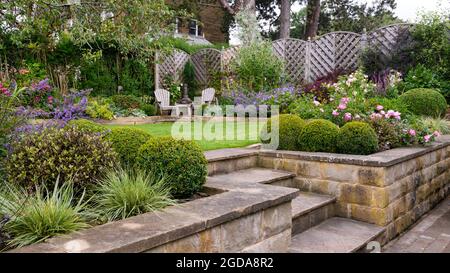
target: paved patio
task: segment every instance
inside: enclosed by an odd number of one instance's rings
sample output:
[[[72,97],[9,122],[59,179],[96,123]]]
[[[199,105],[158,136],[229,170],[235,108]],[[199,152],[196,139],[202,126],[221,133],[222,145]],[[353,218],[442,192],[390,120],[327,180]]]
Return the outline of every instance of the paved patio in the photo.
[[[397,239],[391,242],[383,248],[383,252],[394,253],[450,253],[450,196],[449,196],[431,211],[427,214],[413,227]]]

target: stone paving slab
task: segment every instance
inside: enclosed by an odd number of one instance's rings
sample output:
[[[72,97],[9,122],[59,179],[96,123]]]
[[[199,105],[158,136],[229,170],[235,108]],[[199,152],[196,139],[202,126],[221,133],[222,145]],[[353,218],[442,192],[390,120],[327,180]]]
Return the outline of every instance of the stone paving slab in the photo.
[[[389,253],[450,253],[450,196],[449,196],[435,208],[427,214],[415,225],[409,230],[403,234],[397,239],[391,242],[384,247],[383,251]]]
[[[347,253],[354,252],[365,246],[369,242],[373,240],[384,232],[384,228],[374,225],[353,220],[345,218],[333,217],[314,227],[304,232],[294,236],[292,239],[290,250],[291,253]]]

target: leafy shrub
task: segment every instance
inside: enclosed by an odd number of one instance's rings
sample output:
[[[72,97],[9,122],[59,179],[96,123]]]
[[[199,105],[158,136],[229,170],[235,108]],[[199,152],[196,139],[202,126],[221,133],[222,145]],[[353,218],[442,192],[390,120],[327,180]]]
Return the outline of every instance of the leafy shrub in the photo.
[[[77,120],[72,120],[67,123],[68,127],[66,128],[74,127],[78,130],[83,132],[90,133],[104,133],[108,131],[109,130],[105,127],[92,121],[84,119],[75,119]]]
[[[413,42],[413,47],[411,50],[413,59],[416,64],[422,64],[427,68],[433,70],[437,75],[441,75],[442,79],[450,79],[450,54],[449,31],[450,24],[448,19],[450,14],[448,10],[442,9],[441,11],[426,13],[422,14],[419,22],[414,27],[412,31]]]
[[[372,112],[377,106],[381,105],[386,110],[394,110],[400,112],[405,119],[407,117],[413,114],[411,112],[409,109],[407,104],[403,101],[398,98],[392,99],[387,98],[383,97],[373,97],[375,98],[371,98],[366,101],[364,107],[366,112]]]
[[[72,128],[56,129],[58,128],[48,128],[40,132],[26,135],[21,138],[11,142],[11,148],[12,152],[8,155],[6,163],[6,171],[8,179],[11,183],[20,185],[29,189],[41,183],[48,185],[52,185],[58,177],[63,181],[72,181],[76,187],[81,187],[87,184],[93,183],[94,179],[98,178],[107,169],[111,167],[115,164],[117,156],[112,148],[110,143],[102,139],[102,135],[89,133]]]
[[[112,98],[113,103],[118,107],[122,109],[137,109],[141,107],[141,101],[136,97],[132,95],[113,95]]]
[[[198,90],[198,85],[196,80],[195,79],[195,69],[193,64],[190,61],[186,63],[183,70],[183,78],[185,85],[186,83],[188,87],[189,97],[192,99],[194,99],[196,92],[197,88]]]
[[[298,145],[302,151],[315,152],[336,152],[336,142],[339,132],[339,127],[331,122],[327,120],[319,119],[308,121],[298,136]]]
[[[88,104],[86,109],[86,113],[89,117],[93,118],[97,118],[101,119],[110,120],[114,119],[114,114],[110,108],[110,104],[103,102],[99,100],[89,99]]]
[[[378,142],[378,151],[382,151],[391,149],[402,145],[402,132],[404,128],[401,125],[403,124],[393,121],[395,122],[385,119],[370,119],[367,121],[374,130],[377,136]]]
[[[331,85],[337,82],[339,77],[347,73],[341,69],[336,69],[326,75],[322,77],[317,78],[313,83],[308,84],[304,86],[304,90],[306,94],[312,94],[319,102],[327,101],[329,97],[329,89],[325,86],[330,85]]]
[[[177,140],[171,137],[163,137],[159,138],[152,138],[142,146],[139,150],[137,158],[137,162],[140,167],[153,173],[160,173],[166,177],[168,185],[170,185],[173,196],[178,197],[190,196],[200,190],[205,181],[207,172],[207,162],[203,153],[199,146],[195,143],[191,141],[181,140]]]
[[[356,154],[365,155],[373,153],[378,150],[378,143],[377,136],[374,130],[369,124],[362,122],[349,122],[339,129],[339,134],[337,140],[337,149],[340,153],[349,154]]]
[[[278,150],[290,150],[294,151],[298,150],[297,139],[298,135],[305,125],[307,123],[302,119],[295,115],[288,114],[284,114],[276,117],[273,117],[267,121],[266,127],[267,132],[270,133],[272,129],[272,123],[275,118],[278,118],[278,125],[279,141]]]
[[[95,193],[96,211],[103,217],[110,221],[121,219],[136,215],[161,209],[167,206],[175,203],[170,196],[170,189],[163,178],[158,178],[152,173],[147,173],[139,169],[133,170],[119,168],[108,171],[104,177],[99,182],[95,189]]]
[[[406,91],[409,90],[419,88],[426,88],[435,89],[442,93],[449,101],[450,99],[450,82],[444,78],[437,71],[427,68],[421,64],[409,70],[401,86],[402,90]]]
[[[331,117],[332,105],[325,103],[321,103],[317,101],[311,96],[304,95],[292,102],[289,107],[288,111],[289,113],[297,115],[303,119],[327,119]]]
[[[75,200],[72,183],[65,183],[60,186],[56,182],[53,191],[48,191],[46,187],[37,187],[35,193],[29,193],[25,189],[11,185],[6,186],[0,193],[0,214],[10,218],[3,227],[4,231],[12,238],[7,244],[12,247],[20,247],[31,244],[41,242],[53,236],[70,233],[90,226],[86,223],[89,217],[86,203],[83,195]]]
[[[261,91],[274,88],[281,84],[283,67],[283,62],[273,54],[271,42],[255,42],[241,47],[231,65],[234,73],[236,74],[238,85],[243,86],[248,90]]]
[[[156,115],[156,109],[154,105],[148,104],[143,104],[140,109],[145,112],[146,115],[148,116],[152,116]]]
[[[437,91],[432,89],[419,88],[417,89],[413,89],[401,95],[400,98],[401,101],[408,105],[408,109],[413,113],[419,115],[438,117],[442,116],[446,112],[447,108],[447,104],[445,99],[442,94]]]
[[[131,166],[135,164],[136,155],[140,147],[145,143],[151,138],[150,134],[140,129],[134,128],[113,128],[109,134],[108,134],[107,138],[112,144],[113,149],[115,150],[123,164],[127,164]]]

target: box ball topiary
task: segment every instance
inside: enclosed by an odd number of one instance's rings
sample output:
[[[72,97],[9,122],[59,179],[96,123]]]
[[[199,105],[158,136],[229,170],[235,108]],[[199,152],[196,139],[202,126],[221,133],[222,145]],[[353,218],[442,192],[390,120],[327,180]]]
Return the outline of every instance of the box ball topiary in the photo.
[[[205,182],[207,173],[207,162],[203,152],[197,144],[192,141],[182,140],[178,140],[171,137],[154,137],[141,146],[138,152],[137,159],[137,165],[143,169],[162,174],[171,188],[171,192],[174,197],[188,197],[200,190]]]
[[[90,120],[84,119],[75,119],[77,120],[72,120],[67,123],[66,128],[71,128],[73,127],[80,131],[90,133],[105,133],[109,131],[109,129],[105,127]]]
[[[290,150],[294,151],[298,150],[297,139],[300,132],[302,130],[306,123],[303,119],[296,115],[288,114],[284,114],[276,116],[271,118],[267,121],[266,126],[261,132],[267,132],[270,134],[272,131],[272,122],[276,119],[278,119],[278,124],[279,124],[278,128],[279,140],[278,150]],[[271,140],[262,140],[263,143],[269,143]]]
[[[342,127],[340,129],[337,140],[337,151],[341,153],[347,154],[366,155],[374,153],[378,150],[378,142],[377,135],[373,128],[369,124],[362,122],[355,122],[357,121],[347,123]]]
[[[111,143],[103,139],[103,135],[81,131],[75,127],[61,129],[55,128],[49,128],[41,131],[28,134],[18,139],[12,140],[10,144],[11,152],[7,157],[5,163],[5,168],[8,180],[12,183],[17,184],[28,189],[34,189],[35,185],[43,184],[52,189],[59,176],[59,181],[72,182],[76,188],[80,189],[92,183],[102,176],[105,171],[117,164],[117,155],[111,146]]]
[[[418,89],[413,89],[406,92],[398,98],[407,105],[409,110],[413,113],[419,115],[437,117],[443,116],[446,113],[447,107],[446,99],[442,94],[437,91],[433,89],[417,88]]]
[[[122,128],[113,128],[110,133],[105,138],[110,141],[114,150],[116,151],[120,159],[121,163],[125,165],[132,166],[136,163],[136,157],[140,147],[149,140],[152,136],[148,133],[143,130],[135,128],[129,128],[126,127]]]
[[[315,119],[309,121],[303,128],[298,136],[298,143],[300,150],[310,152],[336,152],[336,140],[339,133],[339,127],[331,122],[327,120],[321,119]]]

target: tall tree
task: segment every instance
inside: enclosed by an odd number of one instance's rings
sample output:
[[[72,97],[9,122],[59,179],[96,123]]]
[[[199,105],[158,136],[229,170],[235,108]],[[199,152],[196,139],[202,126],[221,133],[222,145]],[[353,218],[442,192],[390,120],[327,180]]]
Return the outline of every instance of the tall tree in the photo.
[[[308,0],[307,5],[307,17],[306,22],[305,33],[304,38],[306,39],[311,38],[311,39],[317,36],[319,24],[321,1],[319,0]]]
[[[281,8],[280,17],[280,38],[288,38],[290,37],[291,17],[291,1],[289,0],[281,0],[280,10]]]

